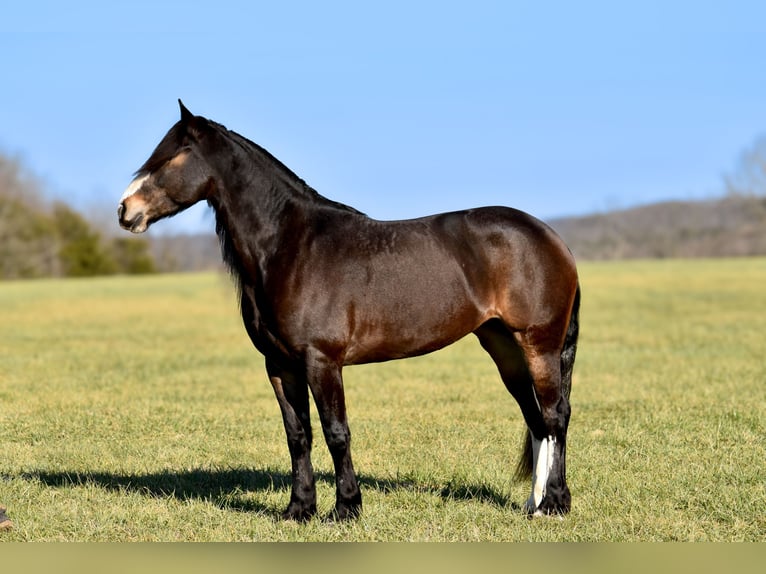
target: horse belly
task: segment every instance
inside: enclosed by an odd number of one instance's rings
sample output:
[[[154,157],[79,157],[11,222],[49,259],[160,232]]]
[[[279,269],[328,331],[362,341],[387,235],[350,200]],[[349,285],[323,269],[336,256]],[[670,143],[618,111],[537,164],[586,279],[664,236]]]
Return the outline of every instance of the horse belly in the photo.
[[[431,274],[427,277],[419,276],[416,281],[404,281],[394,284],[387,282],[376,289],[369,289],[361,297],[355,298],[348,308],[349,338],[345,360],[346,364],[377,362],[425,354],[451,344],[474,330],[482,321],[482,314],[459,280]]]

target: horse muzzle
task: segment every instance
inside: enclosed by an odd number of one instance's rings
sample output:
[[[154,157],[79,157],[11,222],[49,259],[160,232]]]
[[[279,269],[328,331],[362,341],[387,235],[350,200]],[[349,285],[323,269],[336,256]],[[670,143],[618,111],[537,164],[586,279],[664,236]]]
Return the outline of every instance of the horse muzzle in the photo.
[[[121,227],[134,233],[143,233],[148,227],[148,220],[145,214],[142,212],[134,210],[128,210],[124,201],[118,207],[118,220]]]

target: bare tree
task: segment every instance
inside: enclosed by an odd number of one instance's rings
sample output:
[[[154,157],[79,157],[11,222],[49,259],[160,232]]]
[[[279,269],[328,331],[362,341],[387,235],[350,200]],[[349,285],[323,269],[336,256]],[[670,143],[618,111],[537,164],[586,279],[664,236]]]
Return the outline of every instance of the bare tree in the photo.
[[[755,140],[752,146],[744,151],[740,157],[733,173],[723,176],[727,194],[737,196],[766,196],[766,134]]]

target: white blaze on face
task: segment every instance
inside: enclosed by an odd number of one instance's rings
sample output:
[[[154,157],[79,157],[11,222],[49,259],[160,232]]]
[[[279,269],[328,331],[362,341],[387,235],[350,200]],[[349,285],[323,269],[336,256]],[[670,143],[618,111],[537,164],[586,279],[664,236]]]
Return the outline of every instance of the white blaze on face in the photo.
[[[556,440],[553,435],[541,440],[532,437],[533,460],[533,473],[532,492],[525,505],[525,510],[530,514],[538,514],[537,510],[545,495],[548,478],[553,465],[554,455]]]
[[[120,200],[120,203],[124,202],[128,198],[138,192],[144,182],[148,179],[149,175],[148,174],[137,178],[133,180],[123,194]]]

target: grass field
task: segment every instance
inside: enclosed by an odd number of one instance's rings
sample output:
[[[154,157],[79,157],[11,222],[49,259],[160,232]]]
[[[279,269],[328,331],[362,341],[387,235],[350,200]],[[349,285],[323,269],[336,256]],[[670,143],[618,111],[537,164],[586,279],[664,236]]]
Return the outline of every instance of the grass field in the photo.
[[[583,294],[580,343],[573,387],[568,466],[574,509],[566,519],[527,520],[520,511],[530,486],[511,481],[522,437],[522,416],[472,336],[441,352],[421,358],[345,369],[355,465],[361,480],[365,506],[362,518],[349,524],[283,522],[277,518],[289,499],[289,459],[279,412],[259,356],[246,339],[228,278],[212,274],[0,283],[0,497],[16,527],[0,533],[0,541],[93,541],[256,540],[547,541],[766,540],[766,363],[763,356],[766,327],[766,260],[762,259],[581,263]],[[314,452],[321,515],[330,511],[334,495],[330,459],[315,422],[318,438]]]

